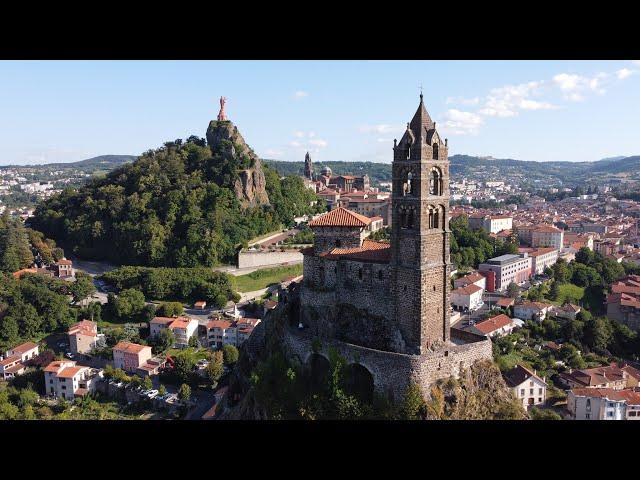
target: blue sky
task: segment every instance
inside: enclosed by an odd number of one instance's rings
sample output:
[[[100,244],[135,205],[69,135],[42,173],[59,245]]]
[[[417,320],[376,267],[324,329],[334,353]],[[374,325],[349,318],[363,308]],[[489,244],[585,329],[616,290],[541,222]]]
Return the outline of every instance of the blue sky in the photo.
[[[419,88],[422,84],[426,106],[442,135],[449,138],[450,154],[488,155],[499,158],[547,161],[555,160],[592,161],[611,156],[640,154],[639,116],[640,108],[640,61],[0,61],[0,164],[27,164],[74,161],[103,154],[139,154],[166,141],[195,135],[204,136],[209,121],[217,116],[219,96],[226,95],[228,115],[260,157],[302,161],[308,149],[316,161],[330,160],[390,162],[393,138],[399,138],[418,105]]]

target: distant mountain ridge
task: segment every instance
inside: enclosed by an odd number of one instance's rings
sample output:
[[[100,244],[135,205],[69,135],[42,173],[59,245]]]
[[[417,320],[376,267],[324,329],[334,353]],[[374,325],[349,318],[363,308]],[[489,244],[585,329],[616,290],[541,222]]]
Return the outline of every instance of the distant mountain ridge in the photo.
[[[54,168],[94,168],[98,167],[110,170],[127,163],[133,162],[137,157],[132,155],[118,155],[108,154],[73,162],[62,162],[39,164],[32,164],[18,165],[14,164],[4,165],[0,165],[0,169],[5,168],[43,168],[47,169]]]
[[[499,179],[508,180],[517,178],[521,182],[535,184],[540,183],[574,185],[595,180],[596,175],[601,180],[608,177],[635,179],[640,181],[640,156],[620,156],[607,158],[593,162],[580,162],[558,161],[542,162],[511,159],[501,159],[457,154],[450,157],[450,169],[453,181],[458,181],[465,177],[478,180]],[[334,175],[361,175],[365,174],[369,175],[374,184],[391,181],[391,164],[372,162],[331,162],[318,162],[313,164],[316,173],[326,166],[330,167]],[[303,174],[304,162],[291,162],[272,160],[265,160],[266,163],[274,168],[282,175]]]

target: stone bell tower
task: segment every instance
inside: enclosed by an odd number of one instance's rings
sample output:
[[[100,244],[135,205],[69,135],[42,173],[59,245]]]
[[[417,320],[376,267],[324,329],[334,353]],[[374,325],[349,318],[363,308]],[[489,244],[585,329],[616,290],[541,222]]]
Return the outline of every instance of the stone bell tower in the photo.
[[[408,353],[420,354],[435,348],[449,340],[450,315],[449,310],[450,282],[449,238],[450,232],[448,223],[449,203],[449,169],[447,141],[442,141],[424,105],[422,93],[418,108],[400,141],[394,140],[394,157],[392,165],[393,188],[392,199],[391,268],[395,320],[406,342]]]

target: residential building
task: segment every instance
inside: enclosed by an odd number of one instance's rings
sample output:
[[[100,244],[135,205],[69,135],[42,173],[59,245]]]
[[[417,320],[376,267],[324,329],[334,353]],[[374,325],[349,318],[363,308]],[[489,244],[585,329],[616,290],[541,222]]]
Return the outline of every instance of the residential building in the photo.
[[[477,286],[484,290],[486,287],[486,277],[477,272],[474,272],[469,274],[458,279],[454,280],[454,288],[464,287],[472,284]]]
[[[572,419],[577,420],[640,420],[640,392],[629,389],[619,390],[608,388],[577,388],[569,391],[567,398],[567,408]]]
[[[473,229],[482,229],[490,233],[497,233],[504,230],[511,230],[513,225],[513,217],[506,215],[470,215],[468,221],[469,227]]]
[[[635,330],[640,330],[640,275],[630,275],[611,285],[611,293],[607,295],[606,299],[607,309],[607,317],[622,323]]]
[[[60,278],[69,278],[74,277],[74,270],[72,266],[72,261],[64,258],[52,264],[52,265],[48,268],[54,272],[54,276]]]
[[[150,346],[145,346],[125,341],[120,341],[113,349],[113,359],[115,368],[119,368],[127,372],[135,373],[139,367],[145,364],[148,360],[152,358],[152,350]]]
[[[539,248],[533,248],[528,254],[532,261],[532,274],[537,275],[543,274],[545,269],[555,264],[558,260],[559,250],[553,247],[543,247]]]
[[[95,390],[97,381],[102,377],[102,371],[92,368],[84,366],[77,366],[75,361],[65,361],[53,361],[44,369],[45,383],[45,388],[47,395],[57,398],[62,398],[66,400],[72,400],[77,396],[83,396]]]
[[[210,348],[222,348],[223,345],[230,344],[234,345],[237,343],[236,338],[236,330],[233,322],[226,320],[212,320],[207,323],[207,340]]]
[[[89,354],[98,344],[99,336],[97,330],[97,323],[89,320],[83,320],[71,326],[68,331],[69,344],[71,353],[79,354]]]
[[[4,356],[0,356],[0,378],[7,380],[16,376],[23,374],[25,370],[25,363],[30,360],[39,355],[39,348],[37,344],[32,342],[27,342],[6,351]]]
[[[494,276],[487,275],[487,283],[486,289],[490,292],[497,291],[505,291],[510,283],[522,284],[531,276],[532,260],[526,252],[521,254],[507,254],[487,260],[486,262],[479,265],[478,269],[481,273],[486,272],[493,272]]]
[[[568,303],[560,307],[556,308],[553,312],[557,318],[569,320],[575,320],[577,315],[582,309],[581,307],[573,304]]]
[[[547,314],[551,313],[554,307],[553,305],[540,302],[536,302],[524,301],[524,302],[514,305],[514,309],[513,313],[515,317],[525,320],[536,320],[541,322],[545,319]]]
[[[571,369],[570,370],[559,374],[559,380],[567,389],[584,388],[601,388],[617,390],[638,387],[640,380],[640,370],[626,364],[617,364],[613,363],[609,365],[588,369],[575,370]]]
[[[564,231],[552,225],[541,225],[531,230],[531,247],[552,247],[558,250],[563,248]]]
[[[198,320],[187,317],[154,317],[150,322],[150,336],[155,337],[164,329],[168,328],[174,333],[175,341],[175,346],[178,348],[187,348],[190,338],[197,333]]]
[[[507,386],[512,389],[517,399],[522,402],[522,405],[525,409],[531,406],[544,404],[546,400],[546,394],[547,384],[544,378],[540,378],[536,373],[536,371],[532,371],[520,365],[516,365],[513,369],[503,374]]]
[[[482,297],[484,289],[475,284],[470,284],[466,286],[462,286],[451,291],[451,303],[455,310],[470,311],[478,310],[483,304]]]
[[[207,343],[210,348],[220,348],[228,344],[238,347],[251,335],[255,327],[259,324],[261,320],[252,318],[243,317],[239,317],[233,320],[228,320],[222,319],[216,320],[212,320],[207,324],[206,329]]]
[[[499,315],[483,320],[471,326],[466,330],[489,337],[499,337],[510,333],[516,326],[516,325],[511,318],[504,314],[499,314]]]

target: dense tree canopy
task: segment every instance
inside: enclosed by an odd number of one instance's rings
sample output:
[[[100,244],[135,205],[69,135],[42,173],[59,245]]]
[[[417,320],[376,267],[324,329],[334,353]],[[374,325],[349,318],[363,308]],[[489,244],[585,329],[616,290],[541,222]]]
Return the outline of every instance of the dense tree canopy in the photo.
[[[509,239],[505,241],[493,238],[485,231],[480,229],[476,230],[469,229],[468,218],[464,215],[450,220],[450,226],[452,233],[450,240],[450,246],[451,260],[456,266],[464,268],[477,268],[478,265],[493,257],[509,253],[517,253],[518,244],[515,238]]]
[[[89,258],[106,259],[119,264],[180,267],[209,266],[233,260],[238,245],[256,236],[277,229],[284,224],[289,224],[295,216],[313,212],[320,207],[311,205],[318,197],[305,187],[301,178],[287,177],[281,181],[277,173],[265,166],[266,188],[272,205],[243,209],[232,188],[239,168],[247,168],[242,159],[222,152],[214,152],[194,136],[186,142],[170,142],[160,149],[148,151],[136,161],[110,172],[106,177],[94,180],[78,190],[68,189],[39,204],[31,221],[33,227],[65,244],[72,245],[78,255]]]

